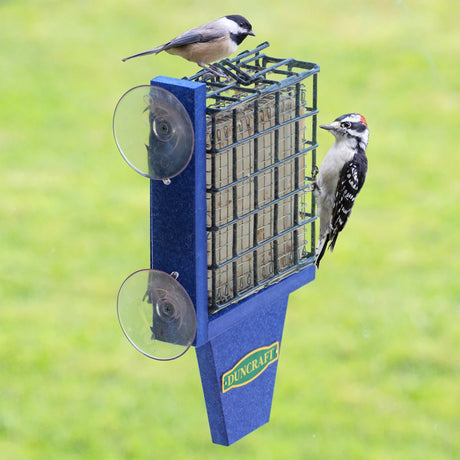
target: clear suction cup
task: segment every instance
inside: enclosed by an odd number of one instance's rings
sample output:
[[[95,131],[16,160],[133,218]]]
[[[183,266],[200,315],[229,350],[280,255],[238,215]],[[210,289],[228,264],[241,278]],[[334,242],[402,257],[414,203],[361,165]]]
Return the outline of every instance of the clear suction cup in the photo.
[[[120,288],[117,301],[118,318],[123,331],[127,338],[136,349],[148,357],[159,360],[169,360],[177,358],[185,353],[191,345],[195,337],[196,331],[196,316],[192,301],[183,287],[175,278],[161,271],[149,269],[145,269],[133,273],[126,279]]]
[[[183,171],[189,162],[193,152],[194,140],[193,125],[187,112],[179,100],[170,92],[157,86],[143,85],[130,89],[120,98],[115,109],[113,119],[113,130],[116,143],[119,150],[126,162],[136,171],[146,177],[156,180],[168,180]]]

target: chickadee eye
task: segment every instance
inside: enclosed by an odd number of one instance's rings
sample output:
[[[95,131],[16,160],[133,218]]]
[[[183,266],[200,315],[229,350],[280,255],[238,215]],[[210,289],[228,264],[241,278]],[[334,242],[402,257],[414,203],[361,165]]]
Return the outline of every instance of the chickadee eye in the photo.
[[[351,127],[351,123],[347,121],[343,121],[345,122],[341,122],[340,126],[344,128],[349,128]]]

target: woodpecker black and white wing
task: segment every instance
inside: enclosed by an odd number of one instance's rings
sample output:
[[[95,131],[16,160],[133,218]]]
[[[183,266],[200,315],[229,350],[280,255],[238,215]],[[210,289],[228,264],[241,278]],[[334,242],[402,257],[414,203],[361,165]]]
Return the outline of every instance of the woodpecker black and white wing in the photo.
[[[335,195],[335,201],[330,224],[330,243],[329,248],[331,252],[333,251],[338,235],[344,228],[349,218],[356,198],[364,183],[367,171],[367,158],[363,155],[355,155],[354,159],[345,164],[340,175]]]

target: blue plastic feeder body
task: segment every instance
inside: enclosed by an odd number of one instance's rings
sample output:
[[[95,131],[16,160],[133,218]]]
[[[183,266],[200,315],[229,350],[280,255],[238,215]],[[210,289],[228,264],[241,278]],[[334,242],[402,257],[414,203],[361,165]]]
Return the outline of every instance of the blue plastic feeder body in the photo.
[[[168,91],[178,98],[185,108],[191,119],[194,129],[194,152],[188,165],[181,173],[172,179],[170,184],[166,185],[161,181],[150,180],[151,196],[150,205],[151,239],[151,267],[168,273],[179,272],[178,280],[187,291],[195,306],[197,317],[197,329],[196,344],[207,341],[208,308],[207,285],[206,201],[206,118],[205,114],[206,102],[206,84],[164,77],[157,77],[150,82]]]
[[[185,107],[194,127],[194,153],[188,166],[167,185],[160,181],[150,181],[151,191],[151,268],[170,273],[174,271],[179,273],[178,280],[190,295],[196,310],[197,322],[195,345],[212,439],[215,443],[228,446],[269,421],[277,367],[289,294],[314,279],[316,271],[311,263],[307,263],[273,283],[268,283],[250,294],[220,309],[210,309],[209,276],[210,265],[209,246],[210,218],[206,194],[209,189],[209,165],[207,170],[207,112],[207,89],[205,83],[161,77],[157,77],[150,82],[174,94]],[[293,167],[301,161],[294,158],[292,162]],[[294,195],[286,197],[295,202]],[[280,161],[280,169],[285,166]],[[248,219],[255,217],[251,214]]]

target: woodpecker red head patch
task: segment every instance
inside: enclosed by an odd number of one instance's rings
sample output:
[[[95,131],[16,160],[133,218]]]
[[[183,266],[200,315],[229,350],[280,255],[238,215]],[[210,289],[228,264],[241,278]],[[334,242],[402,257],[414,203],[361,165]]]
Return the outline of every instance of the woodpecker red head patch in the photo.
[[[365,118],[361,115],[360,116],[359,114],[360,118],[361,123],[363,123],[366,127],[367,125],[367,123]]]

